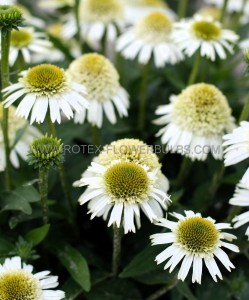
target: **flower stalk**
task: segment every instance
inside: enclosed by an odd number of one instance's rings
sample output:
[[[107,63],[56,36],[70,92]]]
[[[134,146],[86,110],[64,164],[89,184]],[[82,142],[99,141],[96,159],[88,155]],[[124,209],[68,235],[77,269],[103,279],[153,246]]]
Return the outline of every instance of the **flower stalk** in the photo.
[[[223,5],[221,12],[221,18],[220,19],[221,23],[223,23],[225,18],[227,8],[228,2],[228,0],[224,0]]]
[[[183,18],[185,17],[187,8],[188,0],[181,0],[179,1],[178,10],[178,15],[179,19]]]
[[[112,269],[112,273],[115,278],[118,274],[119,268],[120,266],[121,250],[122,230],[122,227],[118,227],[115,225],[113,225],[113,252]]]
[[[2,57],[1,64],[1,77],[2,89],[8,87],[9,83],[9,55],[10,41],[11,31],[2,29],[1,32],[1,59]],[[5,187],[7,191],[11,190],[11,174],[10,153],[10,149],[8,131],[8,108],[4,109],[3,110],[3,117],[2,126],[4,142],[5,154],[6,163],[5,178]],[[3,101],[5,100],[5,96],[2,96]]]
[[[68,202],[68,205],[71,211],[71,214],[74,215],[74,205],[69,188],[69,187],[65,170],[63,163],[59,167],[59,174],[63,191]],[[47,117],[47,121],[49,130],[51,134],[55,137],[57,136],[55,127],[50,118],[48,114]]]
[[[41,198],[41,202],[43,213],[43,222],[44,224],[48,224],[49,223],[48,208],[48,175],[49,169],[45,168],[40,168],[39,171],[39,190]]]
[[[141,82],[140,93],[139,111],[138,120],[138,131],[139,131],[143,132],[145,127],[146,114],[147,98],[147,93],[148,81],[150,69],[150,62],[148,62],[144,67],[143,74]]]
[[[198,53],[196,55],[195,59],[190,76],[188,81],[188,85],[191,85],[195,83],[198,75],[199,67],[200,69],[201,59],[201,55],[199,50]]]

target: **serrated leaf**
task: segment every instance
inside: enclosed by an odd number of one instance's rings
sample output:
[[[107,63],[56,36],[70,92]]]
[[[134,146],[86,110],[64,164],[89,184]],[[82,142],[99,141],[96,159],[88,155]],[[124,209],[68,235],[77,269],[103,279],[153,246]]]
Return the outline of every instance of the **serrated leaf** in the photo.
[[[43,226],[32,230],[28,232],[25,236],[25,239],[30,242],[32,242],[33,246],[35,246],[42,242],[44,240],[48,233],[50,226],[51,225],[47,224]]]
[[[61,262],[68,271],[74,280],[80,285],[82,289],[88,292],[88,290],[89,292],[91,287],[90,274],[87,262],[84,257],[83,257],[79,251],[69,245],[66,245],[63,250],[58,251],[58,256]]]

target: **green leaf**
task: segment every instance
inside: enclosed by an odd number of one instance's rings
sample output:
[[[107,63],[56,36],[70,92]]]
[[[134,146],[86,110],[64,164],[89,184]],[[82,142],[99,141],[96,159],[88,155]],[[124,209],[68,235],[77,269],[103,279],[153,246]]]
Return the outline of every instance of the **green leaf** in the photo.
[[[50,226],[51,225],[47,224],[43,226],[32,230],[28,232],[25,236],[25,239],[30,242],[32,242],[33,246],[35,246],[42,242],[44,240],[48,233]]]
[[[3,255],[9,254],[8,253],[13,250],[15,246],[11,243],[5,239],[4,238],[0,238],[0,253],[1,257]]]
[[[69,278],[64,284],[62,287],[62,289],[65,293],[66,297],[66,300],[73,300],[77,298],[82,292],[82,288],[71,278]]]
[[[191,300],[197,300],[197,299],[193,294],[189,288],[186,282],[181,282],[180,280],[176,286],[176,287],[180,294],[184,296],[186,299]]]
[[[139,292],[135,286],[131,282],[127,280],[115,279],[109,279],[100,283],[95,286],[94,287],[90,293],[85,295],[88,300],[138,300],[142,300],[142,298]]]
[[[68,271],[74,280],[80,285],[82,289],[86,291],[90,291],[91,285],[90,278],[90,274],[87,262],[84,257],[83,257],[79,251],[69,245],[66,245],[63,250],[62,250],[58,252],[58,256],[61,262]]]
[[[10,211],[12,210],[21,211],[26,214],[31,215],[32,211],[32,209],[29,203],[26,198],[24,198],[15,191],[13,191],[9,193],[3,198],[2,205],[2,210],[0,211]]]
[[[162,270],[162,266],[158,266],[156,262],[155,263],[155,258],[159,253],[165,249],[165,247],[161,246],[147,246],[145,249],[135,256],[132,260],[125,268],[118,277],[123,278],[127,278],[132,277],[132,278],[150,273],[152,271],[158,270]]]
[[[13,210],[21,211],[26,214],[30,215],[32,213],[32,209],[30,205],[30,203],[40,201],[40,196],[37,190],[32,186],[22,186],[10,192],[5,194],[2,201],[2,211],[6,211]]]
[[[28,202],[32,203],[41,201],[40,200],[40,195],[38,191],[34,188],[35,187],[31,185],[25,186],[23,186],[16,189],[15,192],[19,194],[20,197],[25,198]]]

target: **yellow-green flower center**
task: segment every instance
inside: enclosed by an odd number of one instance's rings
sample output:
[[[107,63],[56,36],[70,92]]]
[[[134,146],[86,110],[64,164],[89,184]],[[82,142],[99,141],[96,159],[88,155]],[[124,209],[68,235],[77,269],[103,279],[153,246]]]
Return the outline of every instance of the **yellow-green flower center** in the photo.
[[[160,167],[160,163],[159,163],[157,155],[153,153],[153,149],[143,142],[139,140],[135,139],[122,139],[113,142],[109,145],[105,146],[103,150],[98,157],[98,162],[102,165],[107,165],[116,160],[131,161],[129,162],[137,163],[143,165],[147,165],[151,169],[155,169]]]
[[[81,84],[85,86],[87,90],[89,100],[97,100],[98,102],[102,102],[109,101],[112,97],[116,95],[119,88],[119,76],[116,70],[110,61],[103,56],[95,53],[94,53],[84,55],[72,62],[69,68],[68,72],[74,81]]]
[[[24,79],[25,84],[30,91],[30,92],[39,94],[40,95],[45,95],[49,96],[63,92],[67,87],[67,83],[66,76],[64,70],[54,65],[48,64],[42,64],[29,69]]]
[[[122,19],[123,13],[123,7],[121,3],[121,1],[117,0],[84,0],[81,6],[81,12],[82,20],[86,21],[87,22],[100,22],[107,23],[119,21],[121,17]]]
[[[145,170],[140,166],[130,162],[120,162],[108,168],[104,175],[104,180],[107,192],[111,195],[112,199],[116,202],[133,203],[138,203],[143,202],[147,195],[149,187],[149,179],[147,174]]]
[[[226,98],[215,86],[209,84],[202,83],[198,84],[194,84],[183,90],[181,94],[177,96],[173,104],[172,118],[173,122],[184,130],[190,131],[197,135],[206,137],[222,135],[231,125],[231,111]]]
[[[221,34],[221,27],[216,23],[211,21],[201,20],[199,21],[195,21],[192,25],[192,30],[195,36],[200,39],[208,41],[215,40],[219,39]]]
[[[212,221],[201,217],[196,216],[194,217],[190,217],[180,221],[177,230],[177,243],[185,250],[193,254],[203,254],[203,255],[212,253],[213,250],[217,244],[219,237],[219,232],[216,228]]]
[[[11,32],[11,46],[19,48],[25,47],[32,43],[33,39],[33,37],[32,33],[26,30],[22,29],[18,30],[20,31],[15,30]]]
[[[4,272],[0,277],[0,300],[35,300],[40,298],[41,290],[39,284],[37,280],[33,275],[26,271],[22,270],[12,270]]]
[[[167,41],[167,38],[172,29],[172,23],[168,16],[165,14],[161,12],[152,12],[141,19],[138,23],[135,28],[135,33],[136,37],[145,41],[145,42],[152,43],[158,43],[162,42]]]

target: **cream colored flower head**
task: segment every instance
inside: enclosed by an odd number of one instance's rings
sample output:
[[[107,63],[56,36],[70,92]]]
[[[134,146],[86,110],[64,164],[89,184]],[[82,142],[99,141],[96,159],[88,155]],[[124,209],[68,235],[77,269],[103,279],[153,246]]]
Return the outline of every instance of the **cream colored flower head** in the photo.
[[[149,171],[149,168],[130,161],[118,161],[113,161],[111,165],[105,166],[93,162],[91,166],[79,181],[75,182],[74,186],[88,186],[79,199],[79,203],[82,205],[88,202],[89,213],[91,214],[91,218],[97,217],[103,217],[106,221],[108,218],[108,227],[115,223],[117,227],[123,227],[125,233],[136,231],[135,223],[140,228],[140,208],[152,223],[159,217],[163,215],[163,210],[167,209],[170,199],[167,195],[167,187],[161,177],[158,178],[157,174],[158,170]]]
[[[211,61],[215,61],[218,56],[221,59],[226,59],[228,53],[226,52],[233,53],[233,48],[239,37],[236,33],[231,30],[223,29],[221,23],[208,16],[208,17],[197,15],[196,14],[193,18],[176,23],[175,28],[174,40],[177,44],[184,52],[188,56],[190,57],[200,50],[200,56],[209,58]]]
[[[128,116],[129,98],[128,94],[124,88],[122,88],[119,82],[119,75],[113,64],[108,59],[101,55],[96,53],[89,54],[86,54],[75,60],[71,63],[67,72],[72,79],[74,81],[86,87],[87,94],[87,98],[89,101],[89,109],[75,115],[75,123],[83,123],[87,114],[88,122],[98,127],[102,127],[104,113],[110,122],[114,125],[117,121],[116,115],[114,107],[115,107],[120,117]]]
[[[145,143],[140,140],[131,138],[131,139],[126,138],[115,141],[110,144],[105,146],[101,153],[99,155],[97,159],[98,163],[105,166],[110,165],[113,161],[118,160],[133,162],[140,165],[146,165],[150,170],[157,169],[161,168],[161,164],[159,162],[157,155],[153,153],[153,149]]]
[[[203,17],[210,17],[214,19],[215,21],[219,21],[221,17],[221,10],[219,8],[211,6],[205,6],[201,8],[197,11],[197,14]]]
[[[178,279],[184,281],[190,270],[191,266],[193,266],[192,282],[201,283],[204,262],[214,281],[217,281],[217,277],[222,279],[222,275],[216,262],[215,258],[221,262],[228,271],[235,267],[229,259],[228,255],[224,252],[223,247],[235,252],[239,252],[237,245],[225,242],[228,241],[230,242],[237,237],[227,232],[223,232],[222,230],[232,229],[231,225],[227,223],[216,223],[216,221],[209,217],[206,218],[202,217],[200,213],[195,213],[192,211],[185,211],[185,215],[177,213],[171,214],[178,220],[175,222],[161,218],[156,225],[169,229],[170,232],[155,234],[151,236],[152,245],[165,245],[165,250],[158,255],[155,260],[159,264],[167,260],[164,270],[169,268],[170,273],[174,270],[177,265],[182,261],[178,275]]]
[[[50,271],[45,271],[33,274],[33,266],[22,263],[20,257],[14,257],[12,258],[7,258],[4,263],[0,267],[0,299],[7,300],[32,300],[58,300],[65,299],[65,292],[58,290],[54,290],[52,289],[58,286],[58,276],[50,276]]]
[[[128,59],[134,59],[138,57],[138,62],[146,65],[153,56],[156,67],[162,67],[166,64],[175,64],[184,58],[182,52],[178,48],[173,40],[174,32],[174,27],[172,19],[164,12],[158,11],[154,11],[146,15],[139,20],[132,29],[129,30],[119,37],[117,44],[117,51],[120,51],[123,56]]]
[[[210,151],[215,159],[222,159],[223,152],[222,147],[222,136],[227,132],[231,131],[234,126],[234,120],[231,114],[231,109],[228,104],[227,100],[220,90],[213,85],[204,83],[199,83],[190,86],[185,89],[177,96],[171,96],[170,100],[171,104],[159,106],[155,113],[162,116],[153,122],[158,125],[167,125],[158,132],[157,136],[161,136],[162,143],[167,145],[166,148],[168,151],[175,152],[188,156],[192,159],[205,160]]]
[[[75,3],[75,1],[73,0],[39,0],[38,2],[38,6],[43,9],[45,10],[52,11],[58,9],[60,9],[66,7],[73,7]]]
[[[48,41],[47,34],[39,32],[35,32],[32,27],[23,27],[18,30],[14,30],[11,32],[10,45],[10,53],[9,60],[11,67],[15,62],[20,54],[23,58],[25,63],[30,64],[33,60],[33,55],[39,55],[40,61],[45,60],[47,56],[53,47],[52,42]]]
[[[13,166],[17,169],[20,165],[19,160],[19,156],[26,161],[30,143],[36,138],[42,134],[33,126],[29,125],[26,120],[16,115],[16,109],[14,106],[10,106],[8,116],[8,133],[10,148],[11,146],[10,160]],[[0,171],[4,171],[6,166],[6,162],[3,133],[0,125]],[[3,107],[0,103],[0,123],[2,122],[3,112]]]
[[[100,41],[106,33],[106,41],[114,41],[118,34],[117,28],[122,29],[124,22],[124,8],[123,4],[121,0],[83,0],[80,8],[81,24],[82,33],[86,40],[96,41],[96,42]]]
[[[241,122],[239,127],[234,129],[233,132],[230,133],[223,136],[224,144],[223,142],[224,152],[224,162],[225,166],[230,166],[238,163],[249,158],[249,138],[248,140],[249,133],[249,122],[245,121],[244,121],[242,122]],[[243,176],[241,182],[242,185],[249,188],[249,168],[247,168],[247,170]]]
[[[172,19],[176,20],[176,15],[174,11],[169,8],[167,4],[164,0],[121,0],[124,4],[125,8],[125,18],[126,22],[128,25],[137,23],[137,21],[146,15],[152,12],[159,11],[166,14]]]
[[[73,81],[63,69],[51,64],[41,64],[31,68],[26,71],[22,72],[18,83],[11,85],[4,90],[6,98],[3,104],[8,107],[20,98],[23,97],[23,98],[17,108],[16,114],[27,119],[31,115],[30,123],[32,124],[35,121],[39,123],[43,123],[49,109],[51,121],[61,123],[61,111],[69,119],[74,116],[74,111],[81,112],[86,107],[88,107],[88,103],[85,97],[86,90],[83,86]]]
[[[249,207],[249,185],[244,183],[242,182],[244,181],[240,181],[239,184],[237,184],[233,197],[229,200],[229,204],[236,206],[238,206],[242,209],[244,209],[244,207]],[[245,211],[245,212],[235,216],[232,221],[233,223],[234,221],[234,228],[238,228],[248,223],[249,223],[249,211]],[[249,241],[249,227],[248,225],[245,234],[248,238]]]

